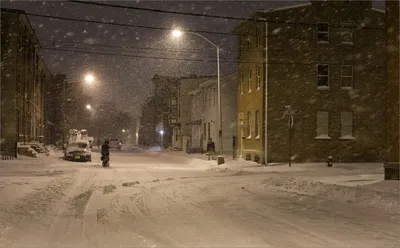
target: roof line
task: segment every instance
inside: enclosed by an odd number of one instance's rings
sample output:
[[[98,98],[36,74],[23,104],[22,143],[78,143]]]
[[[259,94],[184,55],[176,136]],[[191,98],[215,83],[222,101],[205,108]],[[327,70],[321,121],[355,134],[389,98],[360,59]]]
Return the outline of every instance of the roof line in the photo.
[[[385,13],[385,10],[384,9],[372,8],[371,9],[371,10],[376,11],[381,13]]]
[[[271,12],[279,11],[284,10],[296,8],[303,7],[311,6],[313,4],[310,2],[306,3],[303,3],[295,5],[293,5],[277,8],[273,8],[265,10],[258,10],[258,12],[266,13]]]

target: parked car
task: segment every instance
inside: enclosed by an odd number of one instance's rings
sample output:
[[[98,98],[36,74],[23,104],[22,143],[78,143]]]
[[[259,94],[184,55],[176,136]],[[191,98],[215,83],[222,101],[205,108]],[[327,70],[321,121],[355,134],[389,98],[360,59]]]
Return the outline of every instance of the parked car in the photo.
[[[89,143],[87,140],[81,140],[83,141],[79,141],[69,142],[67,147],[65,150],[64,156],[65,160],[74,161],[83,161],[90,162],[92,161],[91,156],[91,151]]]
[[[110,149],[117,149],[121,151],[122,147],[122,144],[119,138],[111,138],[109,141],[109,145]]]

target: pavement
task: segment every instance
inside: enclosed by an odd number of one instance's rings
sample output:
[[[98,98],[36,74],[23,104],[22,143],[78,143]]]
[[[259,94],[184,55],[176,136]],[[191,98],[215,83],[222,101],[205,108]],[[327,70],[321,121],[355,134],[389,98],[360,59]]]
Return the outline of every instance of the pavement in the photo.
[[[391,212],[394,206],[385,207],[381,204],[369,205],[369,199],[362,201],[358,193],[334,196],[335,189],[327,189],[320,185],[334,185],[304,179],[313,178],[330,181],[347,171],[349,175],[356,175],[357,170],[373,175],[381,173],[372,165],[368,169],[357,166],[327,168],[316,164],[294,165],[290,168],[284,165],[263,167],[243,161],[229,161],[223,166],[216,166],[215,162],[177,152],[151,152],[132,147],[126,151],[111,151],[111,168],[100,167],[100,156],[95,149],[92,162],[84,163],[71,162],[60,159],[61,154],[56,152],[50,156],[37,159],[23,158],[12,161],[0,161],[0,247],[213,247],[398,247],[400,238],[399,217]],[[381,199],[392,199],[390,195]],[[386,205],[393,203],[389,200]],[[365,186],[351,186],[356,188]]]

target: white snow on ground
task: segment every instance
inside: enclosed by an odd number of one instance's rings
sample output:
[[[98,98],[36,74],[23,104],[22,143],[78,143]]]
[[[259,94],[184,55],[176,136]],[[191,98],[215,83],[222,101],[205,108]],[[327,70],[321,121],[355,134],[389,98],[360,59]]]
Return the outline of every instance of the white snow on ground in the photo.
[[[339,201],[367,206],[375,207],[394,214],[400,214],[400,181],[386,181],[383,179],[384,175],[383,165],[379,163],[336,163],[333,167],[329,168],[323,163],[306,163],[294,164],[290,167],[286,164],[282,164],[274,163],[267,166],[263,166],[250,161],[246,161],[242,159],[234,160],[227,158],[227,163],[223,165],[218,166],[215,161],[207,161],[205,155],[194,154],[185,156],[192,158],[193,163],[202,164],[206,167],[210,166],[212,171],[229,172],[237,172],[241,175],[252,173],[273,173],[262,183],[267,187],[299,194],[314,196]],[[179,152],[176,155],[184,157],[185,153]],[[164,156],[172,155],[164,153]]]
[[[145,152],[136,150],[131,153],[111,151],[111,168],[99,168],[99,154],[93,153],[93,163],[73,163],[53,157],[37,159],[35,164],[20,159],[20,164],[0,164],[0,179],[11,183],[4,186],[0,192],[0,199],[14,190],[12,182],[26,182],[34,189],[6,202],[0,201],[0,247],[24,247],[31,246],[47,248],[60,247],[265,247],[279,248],[284,247],[355,247],[398,247],[400,239],[398,217],[389,215],[386,209],[361,207],[343,199],[340,193],[335,199],[336,189],[324,188],[332,186],[341,188],[347,186],[338,186],[310,180],[316,178],[340,177],[344,173],[356,175],[359,169],[319,167],[312,165],[295,165],[288,169],[283,166],[270,166],[270,171],[260,172],[254,165],[249,172],[245,166],[230,168],[230,162],[217,168],[214,161],[205,161],[197,157],[175,155],[171,152]],[[354,198],[364,204],[369,200],[359,196],[366,195],[360,191],[348,192],[347,197],[354,193]],[[381,173],[372,166],[367,169],[360,169],[365,174]]]

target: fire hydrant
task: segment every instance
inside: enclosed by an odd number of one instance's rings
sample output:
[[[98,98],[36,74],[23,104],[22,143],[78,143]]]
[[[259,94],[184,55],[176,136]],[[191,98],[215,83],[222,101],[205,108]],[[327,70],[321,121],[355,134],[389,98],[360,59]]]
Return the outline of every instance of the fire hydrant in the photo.
[[[328,157],[326,163],[327,161],[327,166],[330,167],[334,166],[333,165],[333,160],[332,156],[330,156]]]

